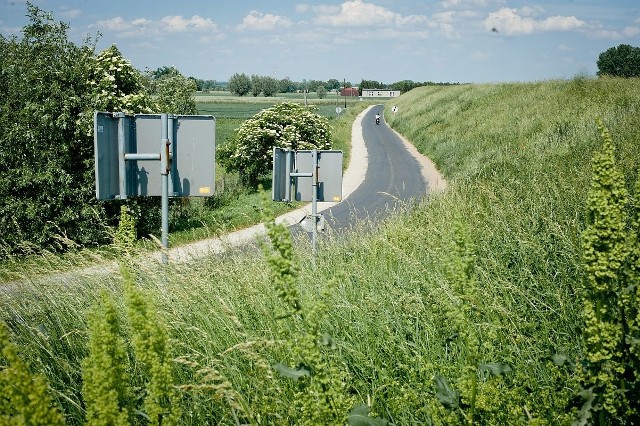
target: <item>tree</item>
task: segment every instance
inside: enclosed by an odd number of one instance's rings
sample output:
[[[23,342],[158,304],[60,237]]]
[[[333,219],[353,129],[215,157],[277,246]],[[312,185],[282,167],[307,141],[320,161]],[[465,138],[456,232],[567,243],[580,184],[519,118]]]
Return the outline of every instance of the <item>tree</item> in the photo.
[[[327,90],[326,89],[324,86],[318,86],[316,90],[317,95],[319,99],[322,99],[326,97]]]
[[[331,134],[328,120],[314,113],[313,110],[296,103],[282,103],[270,108],[266,109],[244,122],[233,137],[219,151],[220,159],[228,171],[239,171],[245,184],[256,187],[260,176],[270,173],[272,166],[272,150],[274,146],[292,149],[329,149],[331,145]]]
[[[236,73],[230,78],[228,83],[230,92],[238,95],[239,96],[243,96],[250,92],[252,87],[251,79],[244,73],[240,74]]]
[[[153,79],[159,79],[165,77],[169,77],[177,75],[180,75],[180,73],[177,68],[176,68],[172,66],[164,66],[159,68],[154,71],[149,72],[149,73]]]
[[[147,87],[151,95],[155,97],[155,108],[157,112],[175,114],[197,114],[196,104],[193,95],[197,88],[196,80],[191,78],[186,78],[174,67],[159,68],[156,72],[149,73],[148,83]],[[169,68],[171,72],[158,72]]]
[[[87,46],[77,46],[67,40],[67,24],[53,22],[52,15],[28,4],[29,24],[24,27],[22,39],[0,37],[0,92],[0,144],[4,147],[0,152],[0,241],[10,253],[22,253],[43,248],[61,249],[59,235],[83,244],[93,244],[107,239],[104,229],[105,213],[95,200],[94,183],[92,128],[86,125],[92,121],[95,94],[104,87],[89,79],[94,62],[92,49]]]
[[[262,92],[263,78],[255,74],[254,73],[251,77],[251,92],[254,97],[256,97]]]
[[[329,79],[325,87],[329,90],[338,90],[341,88],[342,84],[341,82],[336,79]]]
[[[58,251],[69,248],[62,241],[93,245],[111,241],[106,225],[115,221],[119,207],[117,203],[104,203],[96,201],[93,142],[93,111],[152,112],[154,104],[144,89],[141,74],[125,60],[114,45],[96,56],[90,45],[77,46],[67,39],[67,24],[54,22],[52,15],[28,4],[29,24],[24,27],[22,39],[0,37],[0,135],[0,143],[4,147],[0,152],[0,239],[5,254],[16,254],[45,249]]]
[[[276,95],[278,92],[279,86],[279,82],[275,78],[268,76],[262,78],[262,90],[265,97],[270,97]]]
[[[620,44],[619,46],[610,48],[604,52],[600,54],[597,63],[598,71],[598,76],[607,75],[618,77],[635,77],[640,76],[640,48],[631,46],[626,44]]]
[[[279,92],[282,93],[290,93],[295,92],[297,88],[296,83],[292,82],[289,77],[285,77],[285,78],[279,81]]]
[[[365,80],[363,79],[360,84],[359,87],[360,90],[365,89],[386,89],[387,87],[388,86],[378,81],[372,80]]]

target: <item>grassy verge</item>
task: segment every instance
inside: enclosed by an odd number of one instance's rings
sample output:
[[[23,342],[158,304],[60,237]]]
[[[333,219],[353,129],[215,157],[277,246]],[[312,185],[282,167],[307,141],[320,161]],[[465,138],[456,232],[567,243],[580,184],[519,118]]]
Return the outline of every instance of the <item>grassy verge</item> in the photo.
[[[631,185],[637,176],[640,153],[637,149],[640,100],[640,80],[579,79],[524,84],[475,85],[416,89],[395,100],[399,113],[386,112],[386,119],[435,161],[448,179],[449,190],[380,225],[374,232],[353,232],[346,240],[323,239],[316,260],[308,257],[309,250],[292,253],[280,239],[281,259],[268,250],[268,262],[260,251],[233,252],[191,265],[176,265],[163,269],[147,265],[136,265],[135,285],[151,299],[168,327],[172,356],[181,361],[174,365],[174,382],[182,388],[183,424],[273,424],[334,408],[347,401],[357,407],[351,416],[369,417],[365,424],[376,424],[375,417],[397,424],[569,424],[579,416],[579,390],[570,368],[557,366],[559,357],[577,361],[583,358],[578,290],[584,277],[579,236],[585,228],[592,153],[602,143],[594,122],[600,116],[612,133],[620,167]],[[8,323],[24,357],[49,380],[70,424],[82,423],[84,412],[80,388],[80,361],[87,355],[86,310],[98,299],[99,289],[106,289],[115,300],[121,316],[125,317],[123,279],[117,272],[105,271],[84,276],[70,276],[65,283],[34,281],[19,291],[6,292],[0,299],[0,317]]]

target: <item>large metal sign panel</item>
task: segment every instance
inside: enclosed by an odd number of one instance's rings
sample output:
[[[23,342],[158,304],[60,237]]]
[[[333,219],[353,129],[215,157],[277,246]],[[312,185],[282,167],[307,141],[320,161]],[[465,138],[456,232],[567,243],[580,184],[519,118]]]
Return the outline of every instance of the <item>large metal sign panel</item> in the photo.
[[[343,152],[336,150],[317,150],[318,174],[318,182],[317,201],[339,202],[342,201],[342,174]],[[313,177],[298,177],[296,186],[295,197],[296,201],[312,201],[313,191]],[[295,167],[296,171],[302,173],[309,172],[313,173],[314,169],[312,151],[308,150],[295,151]]]
[[[94,112],[94,151],[95,163],[96,195],[98,199],[113,199],[121,196],[120,189],[119,155],[118,148],[118,133],[119,119],[113,117],[113,114],[109,112]],[[135,122],[132,116],[126,116],[123,118],[124,146],[124,152],[133,152],[131,151],[135,138]],[[125,170],[130,178],[135,171],[134,164],[125,164]],[[129,187],[126,192],[132,191]],[[122,179],[127,178],[122,175]]]
[[[160,160],[124,160],[125,154],[160,154],[162,132],[160,115],[147,115],[123,116],[122,121],[123,143],[122,152],[118,147],[118,136],[121,119],[111,112],[94,112],[94,152],[95,158],[96,196],[100,199],[113,199],[122,196],[161,196]],[[215,118],[211,116],[170,116],[169,127],[170,150],[172,154],[171,168],[169,176],[169,196],[212,196],[215,191]]]
[[[169,196],[213,196],[215,191],[215,118],[211,116],[186,116],[169,116],[169,128],[174,130],[169,132],[170,148],[173,157],[169,179]],[[136,153],[142,153],[159,152],[161,148],[161,115],[140,114],[135,116],[136,124]],[[159,173],[159,161],[147,160],[136,160],[137,175],[134,195],[140,195],[161,196],[161,180],[153,178],[154,174]]]
[[[287,158],[290,154],[290,151],[275,147],[273,149],[273,165],[272,172],[273,170],[272,183],[272,200],[277,201],[289,201],[289,197],[291,189],[290,174],[290,165],[289,168]]]

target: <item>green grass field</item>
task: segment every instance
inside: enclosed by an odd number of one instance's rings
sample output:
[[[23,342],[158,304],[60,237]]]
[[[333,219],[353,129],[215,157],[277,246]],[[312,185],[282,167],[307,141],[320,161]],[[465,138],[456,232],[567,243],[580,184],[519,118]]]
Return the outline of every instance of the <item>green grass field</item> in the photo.
[[[363,222],[345,240],[323,239],[315,260],[306,246],[268,259],[260,250],[235,252],[165,268],[140,263],[134,267],[136,287],[145,295],[168,330],[170,356],[181,361],[173,365],[173,383],[179,386],[183,424],[345,424],[351,407],[354,424],[397,424],[505,424],[568,425],[578,418],[581,401],[574,371],[557,359],[579,361],[585,358],[578,290],[585,277],[581,259],[581,235],[587,224],[587,194],[592,175],[591,158],[602,142],[594,121],[599,117],[611,133],[616,146],[617,162],[631,190],[638,176],[640,127],[640,80],[576,78],[568,81],[416,88],[394,101],[399,111],[384,110],[387,121],[436,162],[448,181],[447,192],[429,197],[421,205],[401,213],[372,230]],[[114,299],[117,311],[126,325],[122,274],[106,269],[80,275],[66,274],[63,282],[29,275],[28,283],[0,293],[0,317],[6,321],[23,357],[49,381],[69,424],[81,424],[85,415],[81,389],[81,362],[87,355],[87,312],[103,289]],[[136,390],[149,379],[129,354]],[[127,343],[135,331],[125,326],[122,335]],[[40,274],[45,275],[49,266],[43,263]]]
[[[224,92],[213,92],[205,94],[197,94],[195,97],[197,109],[199,114],[213,115],[216,119],[217,125],[217,137],[220,144],[224,143],[242,123],[246,119],[251,117],[263,110],[281,102],[293,102],[304,103],[304,94],[292,93],[283,94],[273,97],[258,97],[248,96],[240,97]],[[308,93],[307,105],[314,105],[317,109],[318,114],[326,117],[333,121],[338,118],[335,110],[338,105],[344,110],[344,98],[339,98],[328,96],[320,100],[315,93]],[[352,107],[358,109],[365,105],[370,105],[370,102],[347,98],[347,108]]]

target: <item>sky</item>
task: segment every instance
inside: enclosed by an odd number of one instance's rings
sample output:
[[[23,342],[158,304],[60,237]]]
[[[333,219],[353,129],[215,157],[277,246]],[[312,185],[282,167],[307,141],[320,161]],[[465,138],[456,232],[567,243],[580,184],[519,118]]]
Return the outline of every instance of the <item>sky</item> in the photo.
[[[97,45],[98,52],[114,44],[139,71],[173,65],[184,75],[209,80],[226,81],[235,73],[286,78],[296,82],[335,79],[356,84],[365,79],[390,84],[401,80],[470,83],[532,81],[572,78],[579,75],[596,76],[598,54],[621,44],[640,47],[640,0],[180,0],[32,0],[32,4],[53,14],[55,20],[69,23],[68,38],[80,45],[87,38],[100,34]],[[0,0],[0,34],[20,36],[22,27],[27,24],[25,0]]]

